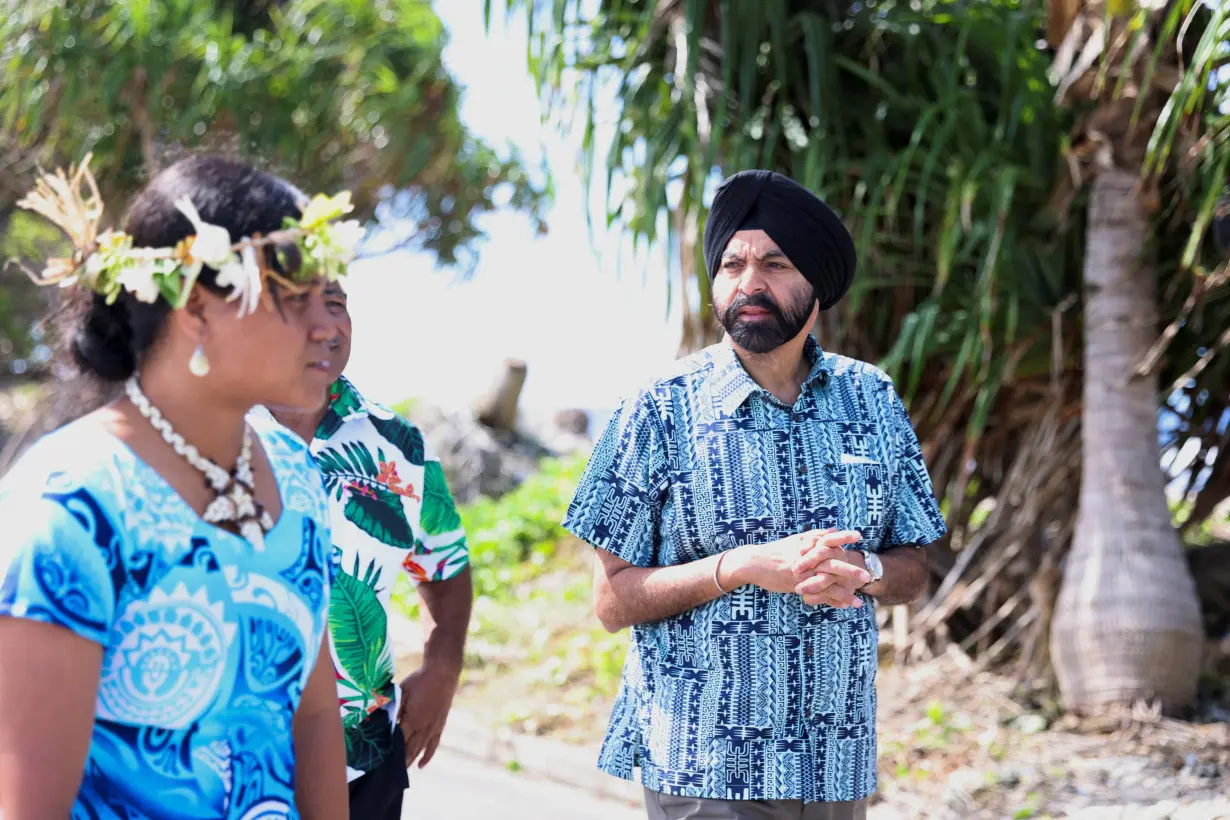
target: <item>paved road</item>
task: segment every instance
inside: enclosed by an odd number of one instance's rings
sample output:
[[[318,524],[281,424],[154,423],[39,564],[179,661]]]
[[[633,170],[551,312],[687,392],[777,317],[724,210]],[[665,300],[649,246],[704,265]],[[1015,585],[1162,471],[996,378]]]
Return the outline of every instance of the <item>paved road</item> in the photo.
[[[403,820],[497,820],[501,818],[532,818],[538,820],[644,820],[644,808],[595,796],[573,788],[495,767],[441,748],[426,770],[411,771],[411,787],[406,796]]]

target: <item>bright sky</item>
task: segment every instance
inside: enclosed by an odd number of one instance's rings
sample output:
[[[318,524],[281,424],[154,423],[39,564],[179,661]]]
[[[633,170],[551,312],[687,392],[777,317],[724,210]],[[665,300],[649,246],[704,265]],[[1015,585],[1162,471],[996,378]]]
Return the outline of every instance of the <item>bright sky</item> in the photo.
[[[679,318],[666,316],[665,261],[661,254],[634,259],[628,242],[599,236],[600,254],[591,246],[577,161],[578,139],[564,139],[553,126],[540,125],[540,107],[527,69],[524,19],[495,24],[490,39],[484,31],[480,2],[449,2],[434,4],[452,35],[445,62],[466,90],[461,116],[473,130],[495,145],[516,144],[534,167],[545,154],[555,180],[555,205],[548,215],[549,235],[538,238],[525,215],[499,212],[482,222],[489,235],[471,280],[463,282],[453,270],[436,269],[434,257],[426,254],[391,254],[356,264],[348,285],[356,328],[354,350],[348,373],[372,398],[389,403],[416,396],[432,403],[450,405],[468,401],[485,389],[505,357],[521,357],[529,363],[522,403],[527,410],[579,407],[603,410],[615,407],[622,396],[676,357]],[[625,246],[621,271],[618,259],[620,244]]]

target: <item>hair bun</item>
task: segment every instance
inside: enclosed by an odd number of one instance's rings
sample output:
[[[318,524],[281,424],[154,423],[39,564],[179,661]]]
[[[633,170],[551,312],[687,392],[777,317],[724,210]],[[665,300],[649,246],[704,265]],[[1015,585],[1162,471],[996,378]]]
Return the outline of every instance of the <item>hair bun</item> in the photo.
[[[125,299],[121,298],[109,306],[103,296],[95,294],[79,324],[72,341],[72,351],[75,362],[84,370],[106,381],[125,381],[136,371],[137,358],[133,343],[134,336]]]

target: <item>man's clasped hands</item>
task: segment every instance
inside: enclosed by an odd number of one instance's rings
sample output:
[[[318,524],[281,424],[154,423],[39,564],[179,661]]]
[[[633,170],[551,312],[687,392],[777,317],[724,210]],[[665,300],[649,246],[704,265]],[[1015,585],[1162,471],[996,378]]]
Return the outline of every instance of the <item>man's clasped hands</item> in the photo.
[[[862,552],[844,548],[860,541],[862,536],[856,531],[827,529],[809,531],[767,543],[747,545],[730,552],[720,566],[720,571],[731,583],[723,583],[724,589],[751,583],[772,592],[800,594],[806,604],[815,606],[826,605],[838,608],[861,607],[863,603],[857,592],[871,581]]]

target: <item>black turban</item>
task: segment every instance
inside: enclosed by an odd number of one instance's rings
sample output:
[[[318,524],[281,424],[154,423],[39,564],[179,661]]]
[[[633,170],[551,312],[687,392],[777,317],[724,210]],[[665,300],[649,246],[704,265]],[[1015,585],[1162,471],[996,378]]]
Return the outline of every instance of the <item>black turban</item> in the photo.
[[[714,279],[729,241],[738,230],[763,230],[777,245],[790,261],[814,287],[822,311],[836,304],[849,288],[858,261],[852,238],[840,219],[826,204],[800,184],[778,173],[762,170],[749,170],[737,173],[723,181],[716,193],[704,232],[703,249],[710,282]]]

